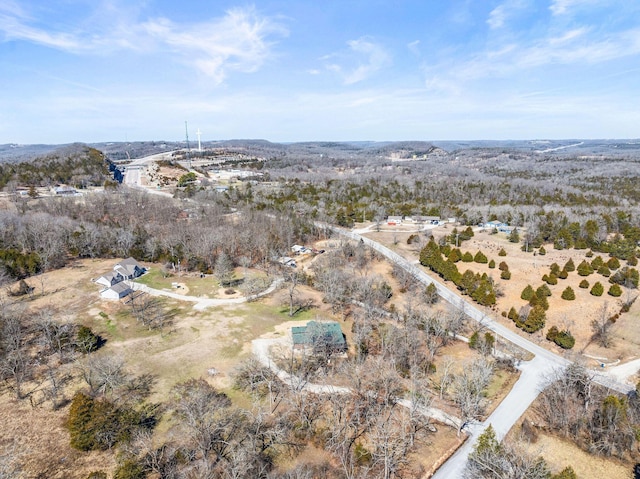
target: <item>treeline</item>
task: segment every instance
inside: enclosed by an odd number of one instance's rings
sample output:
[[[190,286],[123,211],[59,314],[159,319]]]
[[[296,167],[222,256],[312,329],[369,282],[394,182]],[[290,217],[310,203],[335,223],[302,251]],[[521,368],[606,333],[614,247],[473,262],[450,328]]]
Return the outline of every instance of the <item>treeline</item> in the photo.
[[[110,180],[109,164],[101,151],[83,145],[78,145],[74,147],[61,150],[31,161],[18,163],[0,163],[0,190],[8,186],[37,187],[44,187],[59,184],[65,184],[80,188],[97,185],[103,185],[105,181]]]
[[[124,190],[84,196],[81,200],[74,198],[57,198],[43,199],[31,204],[25,214],[9,211],[0,211],[0,273],[13,278],[21,278],[52,268],[60,267],[70,258],[123,257],[132,256],[140,261],[164,262],[186,271],[213,272],[218,256],[225,253],[235,265],[258,265],[267,268],[273,260],[289,252],[292,244],[309,241],[323,233],[306,220],[293,216],[285,216],[253,211],[249,209],[233,212],[210,199],[208,204],[189,204],[187,208],[180,207],[179,203],[132,190]]]
[[[522,184],[512,179],[490,180],[452,177],[444,178],[435,177],[429,180],[415,179],[408,175],[380,175],[369,177],[365,172],[359,180],[328,179],[288,180],[277,190],[262,189],[254,198],[258,207],[268,207],[283,211],[293,211],[316,218],[325,218],[341,226],[349,227],[358,221],[382,221],[388,215],[429,215],[445,217],[454,216],[463,224],[474,225],[496,219],[515,226],[525,226],[528,231],[527,242],[536,247],[551,242],[558,248],[589,248],[623,257],[636,241],[640,240],[640,226],[637,205],[623,206],[626,202],[620,197],[611,200],[595,194],[587,195],[573,192],[569,194],[549,184]],[[607,241],[609,234],[620,234],[614,241]]]
[[[452,281],[462,293],[468,295],[479,304],[492,307],[496,302],[496,294],[493,280],[485,272],[481,275],[468,270],[461,274],[455,262],[462,260],[465,261],[460,251],[456,248],[451,248],[449,244],[438,245],[432,238],[426,246],[421,250],[419,260],[422,265],[427,267],[439,275],[446,281]],[[479,251],[474,257],[468,252],[466,261],[474,261],[481,263],[487,263],[487,257]],[[501,267],[503,279],[509,279],[504,273],[509,271],[505,262]]]

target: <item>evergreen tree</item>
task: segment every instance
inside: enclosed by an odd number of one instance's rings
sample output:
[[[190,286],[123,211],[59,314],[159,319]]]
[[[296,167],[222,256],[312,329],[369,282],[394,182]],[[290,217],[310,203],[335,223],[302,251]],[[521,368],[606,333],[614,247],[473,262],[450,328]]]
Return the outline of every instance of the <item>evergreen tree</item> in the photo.
[[[218,256],[215,263],[214,269],[214,273],[216,277],[222,286],[228,285],[231,281],[234,275],[234,270],[233,263],[231,259],[225,252],[221,252]]]
[[[522,324],[521,328],[526,332],[531,333],[538,331],[544,327],[546,319],[546,314],[544,309],[539,305],[535,305],[530,311],[526,319]]]
[[[607,265],[610,270],[615,270],[620,268],[620,263],[618,259],[614,257],[612,257],[607,261]]]
[[[491,259],[488,264],[488,266],[490,269],[494,269],[496,266],[495,260]]]
[[[542,256],[546,255],[546,248],[545,250],[544,246],[540,246],[539,251],[538,249],[538,254]]]
[[[488,258],[480,251],[478,251],[474,257],[474,262],[482,264],[486,264],[488,262]]]
[[[569,286],[561,293],[561,298],[565,300],[575,300],[575,293],[573,289]]]
[[[596,256],[591,262],[591,267],[595,270],[599,269],[600,267],[604,265],[604,262],[602,257],[600,256]]]
[[[462,255],[460,249],[456,248],[453,248],[448,255],[447,259],[452,262],[455,263],[461,260],[462,259]]]
[[[584,279],[580,282],[579,287],[583,289],[587,289],[589,286],[589,282],[585,279]]]
[[[530,285],[527,285],[523,290],[521,294],[521,299],[528,301],[532,298],[535,293],[533,289]]]
[[[601,297],[604,292],[604,288],[603,286],[600,282],[596,282],[591,289],[590,292],[591,295],[599,297],[600,295]]]
[[[505,248],[501,248],[499,252],[498,251],[498,256],[502,257],[507,256],[507,254],[505,250],[503,249]]]
[[[548,286],[545,284],[542,285],[536,289],[536,296],[541,297],[547,297],[552,295],[552,293]]]
[[[587,276],[593,273],[594,271],[593,267],[589,263],[584,260],[583,260],[577,268],[577,271],[580,276]]]
[[[568,272],[572,272],[576,270],[575,265],[572,259],[570,258],[565,264],[563,269],[567,271]]]
[[[550,479],[578,479],[577,475],[571,466],[567,466],[567,467],[557,474],[552,475]]]
[[[609,296],[618,297],[622,295],[622,291],[621,287],[617,284],[612,284],[608,291]]]

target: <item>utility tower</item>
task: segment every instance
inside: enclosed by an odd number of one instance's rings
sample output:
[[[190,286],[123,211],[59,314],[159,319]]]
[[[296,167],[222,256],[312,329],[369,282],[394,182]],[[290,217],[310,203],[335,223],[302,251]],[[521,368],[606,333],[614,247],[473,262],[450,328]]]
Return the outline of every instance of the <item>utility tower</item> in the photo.
[[[187,149],[186,156],[188,164],[188,168],[191,169],[190,147],[189,142],[188,129],[188,125],[186,120],[185,123],[185,127],[186,143]]]

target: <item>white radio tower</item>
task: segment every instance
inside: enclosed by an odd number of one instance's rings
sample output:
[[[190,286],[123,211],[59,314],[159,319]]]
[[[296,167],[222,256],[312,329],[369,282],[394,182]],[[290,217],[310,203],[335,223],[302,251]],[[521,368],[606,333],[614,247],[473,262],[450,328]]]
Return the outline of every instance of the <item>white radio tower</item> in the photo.
[[[186,144],[187,148],[186,157],[188,162],[189,168],[190,170],[191,168],[190,147],[189,142],[188,129],[188,125],[186,120],[185,122],[185,128]]]
[[[198,139],[198,151],[200,152],[202,151],[201,144],[201,132],[198,127],[196,134],[197,134]]]

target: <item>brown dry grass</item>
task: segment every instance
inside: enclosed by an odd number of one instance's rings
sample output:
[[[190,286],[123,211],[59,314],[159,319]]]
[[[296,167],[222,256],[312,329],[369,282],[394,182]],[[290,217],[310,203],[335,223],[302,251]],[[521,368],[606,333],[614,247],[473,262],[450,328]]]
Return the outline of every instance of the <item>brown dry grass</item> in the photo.
[[[571,466],[580,479],[633,479],[632,464],[624,464],[613,458],[596,457],[585,452],[569,441],[541,432],[537,441],[526,448],[530,453],[543,456],[554,473],[558,473],[567,466]]]
[[[8,394],[2,394],[0,398],[0,449],[17,451],[17,461],[23,465],[21,478],[84,479],[92,470],[112,470],[115,465],[113,452],[95,452],[85,453],[70,448],[68,434],[63,425],[67,414],[67,407],[54,412],[49,408],[40,407],[32,408],[27,400],[19,401],[10,398]]]
[[[526,337],[560,354],[572,354],[579,352],[613,361],[620,359],[624,361],[638,356],[640,344],[640,303],[635,303],[630,312],[621,316],[613,327],[615,340],[612,348],[604,349],[591,340],[591,322],[606,303],[611,315],[619,311],[625,295],[620,298],[614,298],[606,294],[609,285],[608,279],[596,273],[586,277],[591,286],[598,280],[605,286],[605,294],[601,297],[595,297],[589,294],[589,289],[578,288],[583,278],[574,271],[565,280],[559,279],[557,285],[549,286],[553,296],[548,298],[550,307],[547,313],[547,321],[544,331]],[[512,322],[499,314],[513,306],[517,309],[526,304],[519,296],[528,283],[534,288],[543,284],[542,276],[549,273],[549,266],[555,262],[562,268],[571,257],[576,266],[584,259],[593,260],[585,256],[587,250],[556,250],[547,245],[547,254],[542,256],[520,251],[520,244],[509,243],[504,234],[491,235],[486,232],[480,232],[460,246],[461,251],[475,253],[480,250],[496,262],[496,266],[502,261],[506,262],[512,274],[511,280],[501,280],[499,268],[491,269],[487,265],[458,262],[458,268],[462,272],[469,268],[472,272],[486,273],[494,279],[502,293],[494,310],[487,309],[488,314],[513,330],[525,335]],[[379,232],[366,235],[384,244],[411,260],[417,260],[424,241],[419,245],[407,245],[406,241],[410,233]],[[561,329],[568,328],[576,339],[576,345],[571,353],[566,352],[544,338],[547,329],[554,325]],[[561,292],[570,285],[576,294],[576,301],[561,300]],[[432,231],[436,239],[450,233],[450,228],[439,227]],[[497,254],[502,247],[507,253],[507,257],[501,257]],[[451,290],[456,289],[451,283],[446,283]],[[606,262],[607,255],[601,255]],[[588,360],[595,365],[596,361]],[[397,242],[394,246],[394,236]]]

